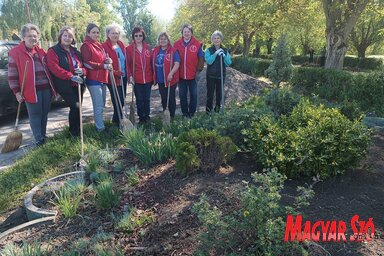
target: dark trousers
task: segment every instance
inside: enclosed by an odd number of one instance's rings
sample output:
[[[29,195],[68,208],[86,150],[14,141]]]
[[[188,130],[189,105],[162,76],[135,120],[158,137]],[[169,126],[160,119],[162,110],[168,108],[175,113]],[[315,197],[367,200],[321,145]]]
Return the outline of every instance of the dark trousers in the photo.
[[[145,122],[145,121],[149,120],[150,108],[150,102],[151,90],[152,82],[149,83],[143,84],[141,84],[135,83],[134,87],[134,91],[136,99],[137,113],[141,122]]]
[[[213,107],[213,98],[216,91],[216,100],[214,110],[215,112],[219,112],[221,104],[222,97],[221,80],[216,78],[207,77],[207,97],[206,108],[206,112],[209,113],[212,111]]]
[[[68,118],[69,120],[69,130],[71,135],[74,136],[79,136],[80,134],[80,117],[78,103],[79,102],[78,95],[78,88],[76,87],[72,87],[71,90],[65,90],[65,92],[59,92],[59,93],[66,103],[70,109]],[[81,96],[83,99],[83,94],[85,90],[85,86],[82,86],[81,91]],[[81,101],[82,103],[82,98]]]
[[[43,89],[45,90],[40,90],[36,92],[37,99],[36,103],[26,103],[29,119],[30,126],[36,143],[40,144],[44,143],[46,135],[46,129],[48,117],[48,113],[50,109],[52,93],[50,89]]]
[[[121,111],[120,108],[120,104],[118,104],[118,102],[114,93],[114,90],[110,84],[107,85],[110,92],[112,102],[114,111],[113,113],[112,122],[118,124],[119,126],[122,124],[119,124],[119,115],[118,113],[120,112],[120,118],[122,118],[122,116],[124,113],[124,109]],[[123,77],[123,88],[122,89],[121,85],[117,85],[117,92],[119,96],[121,105],[122,108],[124,105],[124,100],[126,95],[127,85],[127,78],[125,77]],[[124,87],[124,95],[123,93],[123,89]]]
[[[196,111],[197,103],[197,85],[195,79],[189,80],[185,80],[181,79],[179,82],[179,93],[181,109],[184,117],[192,117]],[[188,105],[188,91],[190,95],[190,100]]]
[[[175,116],[176,104],[176,95],[175,97],[176,84],[170,87],[170,92],[169,99],[168,108],[170,112],[170,116],[173,118]],[[164,111],[166,109],[168,92],[168,88],[166,88],[164,83],[159,83],[158,86],[159,86],[159,90],[161,97],[161,103]]]

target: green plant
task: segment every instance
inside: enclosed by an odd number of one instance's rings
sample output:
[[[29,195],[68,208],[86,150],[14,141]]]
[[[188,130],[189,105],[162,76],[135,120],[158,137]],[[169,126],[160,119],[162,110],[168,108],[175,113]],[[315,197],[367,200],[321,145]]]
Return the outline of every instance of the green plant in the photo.
[[[238,70],[243,73],[253,76],[258,77],[264,76],[265,69],[266,70],[267,70],[271,62],[270,60],[246,57],[233,57],[232,60],[233,62],[232,67],[237,70]]]
[[[291,112],[294,107],[299,103],[301,96],[301,95],[297,93],[292,90],[292,87],[288,86],[287,87],[277,88],[272,90],[266,97],[266,103],[272,108],[273,112],[277,115],[285,115]]]
[[[20,247],[12,243],[9,243],[0,251],[2,256],[40,256],[47,255],[45,251],[44,252],[42,248],[40,242],[36,241],[34,243],[30,244],[23,242],[23,243]]]
[[[370,131],[358,120],[350,121],[336,109],[330,108],[326,108],[322,105],[316,106],[311,103],[307,100],[302,100],[293,110],[290,115],[284,116],[278,120],[270,118],[263,118],[259,123],[254,123],[253,128],[245,131],[253,151],[259,161],[266,167],[277,167],[282,172],[291,177],[314,176],[319,175],[323,177],[331,176],[345,172],[348,168],[357,164],[359,160],[365,156],[370,140]]]
[[[162,132],[157,133],[151,133],[147,136],[142,128],[132,130],[122,133],[123,139],[129,149],[137,156],[142,163],[148,165],[163,161],[168,159],[174,157],[175,153],[175,147],[173,135]]]
[[[130,233],[137,229],[138,228],[153,222],[153,217],[151,212],[146,212],[132,208],[127,211],[118,221],[115,226],[116,229],[123,232]]]
[[[137,185],[140,181],[140,179],[138,175],[138,172],[139,170],[137,166],[133,166],[135,167],[131,167],[126,173],[126,174],[128,185],[132,187]]]
[[[183,133],[178,137],[176,151],[176,167],[182,174],[186,174],[195,170],[196,169],[200,169],[203,171],[207,171],[216,170],[224,162],[231,159],[236,153],[237,149],[229,137],[224,137],[219,135],[216,130],[209,131],[204,129],[193,129],[184,133]]]
[[[57,201],[53,203],[59,208],[59,210],[63,215],[66,218],[71,218],[75,216],[76,216],[79,205],[81,200],[81,196],[79,190],[75,187],[67,184],[59,189],[57,192],[53,191],[52,191],[55,196],[56,200]]]
[[[293,207],[282,207],[280,202],[281,196],[281,192],[284,187],[285,176],[280,174],[276,169],[272,169],[261,174],[255,172],[252,176],[257,185],[250,185],[243,191],[239,195],[241,200],[240,209],[225,215],[216,207],[211,207],[208,196],[203,195],[198,203],[193,206],[192,211],[196,214],[206,229],[200,236],[200,243],[195,255],[295,255],[305,255],[305,251],[300,244],[290,243],[285,243],[281,237],[283,237],[285,224],[284,220],[288,213],[298,214],[302,208],[309,205],[309,201],[314,195],[312,188],[298,187],[299,196],[297,196]]]
[[[95,193],[95,201],[97,206],[102,209],[110,209],[114,207],[118,204],[119,200],[119,192],[114,188],[113,184],[113,180],[110,178],[103,180],[99,182],[99,184],[94,187]]]
[[[282,34],[278,40],[277,45],[274,51],[273,56],[273,60],[269,67],[265,72],[265,74],[275,85],[279,86],[282,81],[289,81],[292,71],[292,67],[291,58],[289,50],[288,39],[286,34]]]

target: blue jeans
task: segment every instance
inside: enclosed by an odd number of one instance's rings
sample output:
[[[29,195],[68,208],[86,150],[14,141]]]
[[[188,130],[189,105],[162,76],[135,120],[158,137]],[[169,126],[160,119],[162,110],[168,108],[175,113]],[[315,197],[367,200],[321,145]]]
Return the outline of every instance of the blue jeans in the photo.
[[[44,142],[46,135],[46,129],[48,117],[48,113],[50,109],[52,93],[50,89],[44,89],[46,90],[37,91],[37,103],[26,103],[29,119],[31,129],[36,143],[41,144]]]
[[[134,91],[136,99],[137,113],[141,122],[145,122],[145,121],[149,120],[150,108],[150,104],[151,90],[152,82],[149,83],[143,84],[141,84],[135,83],[134,87]]]
[[[88,89],[91,95],[93,107],[94,119],[95,124],[97,132],[98,131],[103,131],[105,128],[103,117],[103,112],[105,107],[106,99],[106,85],[101,83],[99,84],[101,85],[90,85],[89,84]]]
[[[180,79],[179,84],[179,93],[181,109],[184,117],[192,117],[196,111],[197,101],[197,85],[195,79],[190,80],[186,80]],[[188,102],[188,90],[190,95],[190,101],[188,105]]]

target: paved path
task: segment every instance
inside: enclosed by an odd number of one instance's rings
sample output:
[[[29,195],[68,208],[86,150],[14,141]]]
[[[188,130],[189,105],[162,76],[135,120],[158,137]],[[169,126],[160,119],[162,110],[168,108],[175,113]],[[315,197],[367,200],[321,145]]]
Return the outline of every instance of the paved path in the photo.
[[[0,171],[8,167],[27,152],[33,148],[33,139],[27,116],[25,114],[24,117],[19,120],[19,129],[23,135],[23,139],[22,144],[18,150],[0,155]],[[69,108],[64,107],[62,108],[53,108],[49,113],[47,129],[47,136],[52,137],[57,132],[61,130],[68,125],[68,114]],[[159,115],[162,111],[161,102],[159,92],[157,86],[153,86],[151,96],[151,116]],[[86,122],[93,120],[93,114],[91,98],[88,90],[85,91],[83,103],[83,119]],[[0,121],[0,148],[2,147],[8,134],[14,130],[14,120],[9,120],[4,122]],[[108,89],[107,90],[107,101],[106,108],[104,112],[104,119],[109,121],[112,117],[113,110]],[[176,98],[177,104],[176,111],[176,115],[180,115],[181,112],[179,104],[178,89],[176,89]],[[128,103],[128,107],[131,99],[131,94],[132,90],[131,86],[128,86],[126,99]],[[204,94],[205,90],[201,90],[200,93]],[[203,107],[200,107],[200,111],[203,111]],[[200,106],[205,104],[200,102]]]

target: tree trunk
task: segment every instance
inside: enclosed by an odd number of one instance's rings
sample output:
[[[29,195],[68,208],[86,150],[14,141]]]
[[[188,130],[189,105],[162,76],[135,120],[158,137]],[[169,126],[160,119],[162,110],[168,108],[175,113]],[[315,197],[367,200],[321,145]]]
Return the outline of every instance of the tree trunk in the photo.
[[[357,49],[358,51],[358,57],[361,58],[365,58],[365,55],[367,47],[361,46]]]
[[[343,37],[343,33],[337,32],[333,31],[329,31],[327,35],[327,48],[326,57],[325,68],[330,68],[340,70],[344,67],[343,66],[345,55],[347,51],[347,38]]]
[[[230,52],[232,55],[236,53],[240,43],[239,40],[240,42],[240,34],[237,34],[235,44],[231,47]]]
[[[342,69],[344,60],[348,45],[347,44],[348,37],[365,7],[370,0],[350,0],[346,1],[340,0],[336,1],[330,0],[322,0],[324,12],[326,19],[327,52],[326,57],[325,68]]]
[[[267,54],[272,54],[272,50],[273,40],[274,39],[270,38],[267,40],[266,47],[267,45]]]
[[[255,33],[255,31],[253,31],[248,35],[247,33],[243,33],[243,40],[244,50],[243,55],[244,57],[248,57],[249,55],[249,53],[252,42],[253,37]]]

